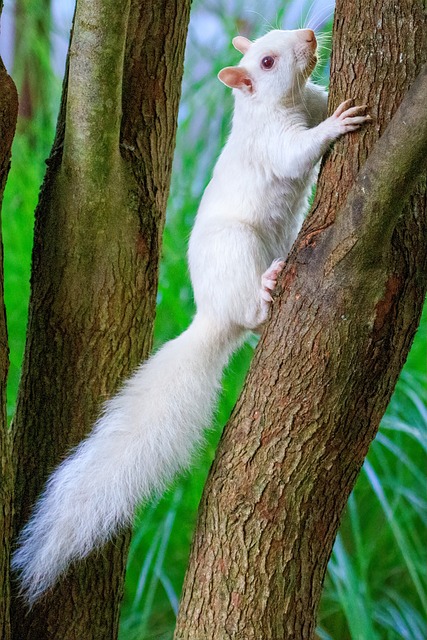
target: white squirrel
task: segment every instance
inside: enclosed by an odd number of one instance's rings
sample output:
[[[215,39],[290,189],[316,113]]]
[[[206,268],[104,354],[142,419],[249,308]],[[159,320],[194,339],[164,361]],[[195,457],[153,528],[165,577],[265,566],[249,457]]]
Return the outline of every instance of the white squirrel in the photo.
[[[221,69],[219,79],[234,90],[235,106],[231,132],[203,196],[189,243],[189,265],[197,311],[189,328],[145,362],[106,405],[92,432],[51,475],[30,519],[21,534],[12,565],[20,574],[23,593],[30,604],[51,587],[72,561],[83,557],[109,539],[121,526],[131,521],[136,505],[164,489],[178,471],[187,467],[211,419],[224,367],[249,330],[259,331],[266,319],[278,275],[300,227],[317,173],[318,162],[333,141],[369,121],[365,106],[352,106],[348,99],[326,120],[327,92],[308,80],[316,64],[317,41],[311,29],[289,31],[273,30],[254,42],[238,35],[232,43],[244,56],[238,66]]]

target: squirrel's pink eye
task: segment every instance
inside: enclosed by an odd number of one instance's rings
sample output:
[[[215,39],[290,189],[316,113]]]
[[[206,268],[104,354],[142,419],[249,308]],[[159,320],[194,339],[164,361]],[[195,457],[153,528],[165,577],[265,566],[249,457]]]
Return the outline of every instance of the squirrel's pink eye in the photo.
[[[274,64],[275,60],[273,56],[266,56],[262,59],[261,64],[262,68],[268,70],[272,68]]]

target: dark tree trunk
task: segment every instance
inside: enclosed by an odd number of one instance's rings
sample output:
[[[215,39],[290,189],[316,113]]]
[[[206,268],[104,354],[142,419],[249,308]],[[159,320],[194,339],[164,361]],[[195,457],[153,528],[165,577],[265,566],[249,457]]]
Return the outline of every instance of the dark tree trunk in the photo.
[[[9,360],[3,284],[3,246],[0,228],[0,595],[0,640],[9,640],[10,634],[9,606],[10,602],[10,574],[9,570],[12,526],[13,478],[10,435],[7,428],[6,409],[6,385]],[[0,212],[3,198],[3,194],[10,165],[11,148],[16,126],[18,107],[18,100],[15,86],[8,74],[0,57]],[[0,2],[0,14],[3,6]]]
[[[426,66],[386,134],[378,141],[427,58],[427,19],[422,0],[368,2],[340,0],[336,8],[331,75],[330,111],[346,98],[354,97],[359,104],[367,103],[376,123],[365,131],[340,139],[324,163],[314,206],[289,258],[269,325],[261,339],[242,394],[224,433],[203,496],[175,634],[175,639],[242,638],[246,640],[312,639],[323,580],[343,510],[404,363],[419,320],[427,284],[427,254],[426,235],[427,81]]]
[[[100,404],[116,390],[120,382],[150,352],[156,299],[159,252],[171,170],[190,1],[163,0],[153,5],[134,1],[123,4],[110,0],[78,0],[56,136],[37,208],[31,284],[32,289],[25,358],[13,431],[16,468],[16,500],[15,535],[22,528],[47,477],[71,446],[75,445],[90,428],[98,414]],[[127,531],[88,560],[73,567],[61,583],[29,612],[18,596],[13,602],[13,638],[22,639],[98,640],[116,637],[129,535]]]

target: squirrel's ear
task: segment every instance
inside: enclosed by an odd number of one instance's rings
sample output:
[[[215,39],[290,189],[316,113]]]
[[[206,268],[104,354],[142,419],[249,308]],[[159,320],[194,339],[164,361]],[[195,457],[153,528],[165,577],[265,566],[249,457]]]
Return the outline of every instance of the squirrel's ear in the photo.
[[[252,92],[253,90],[253,84],[252,80],[247,71],[244,67],[226,67],[219,72],[218,76],[219,80],[227,86],[231,88],[235,88]]]
[[[232,43],[236,50],[238,50],[240,53],[245,54],[253,43],[250,40],[243,36],[235,36],[237,37],[233,38]]]

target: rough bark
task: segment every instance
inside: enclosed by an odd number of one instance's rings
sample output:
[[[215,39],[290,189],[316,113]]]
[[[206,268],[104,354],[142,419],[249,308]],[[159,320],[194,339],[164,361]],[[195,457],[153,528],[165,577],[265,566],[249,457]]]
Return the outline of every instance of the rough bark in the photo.
[[[10,634],[9,608],[10,602],[10,574],[9,569],[12,526],[13,481],[10,434],[7,428],[6,407],[6,386],[8,367],[8,347],[3,282],[3,246],[0,228],[0,595],[0,640],[9,640]],[[18,109],[18,99],[16,89],[0,58],[0,212],[6,181],[10,166],[11,147],[15,131]],[[1,16],[2,3],[0,3],[0,14]]]
[[[427,56],[427,19],[422,0],[368,2],[339,0],[336,8],[331,76],[331,110],[348,96],[368,105],[376,126],[340,140],[324,164],[314,205],[287,263],[269,326],[262,337],[242,393],[224,433],[203,496],[175,634],[175,639],[236,638],[273,640],[312,639],[324,576],[342,512],[404,363],[418,323],[427,285],[427,216],[426,177],[427,137],[425,111],[427,85],[425,69],[390,130],[375,145],[415,78]],[[355,178],[368,155],[368,161],[351,191]]]
[[[21,529],[50,471],[90,428],[99,411],[100,404],[115,391],[123,378],[150,352],[155,306],[159,252],[171,169],[189,9],[189,1],[164,0],[148,6],[134,0],[123,5],[112,0],[78,0],[57,131],[36,213],[29,321],[23,371],[14,426],[14,458],[16,462],[16,498],[15,535]],[[92,557],[72,568],[64,580],[29,612],[18,596],[14,598],[13,637],[20,640],[27,638],[96,639],[116,638],[129,532],[125,532]]]

